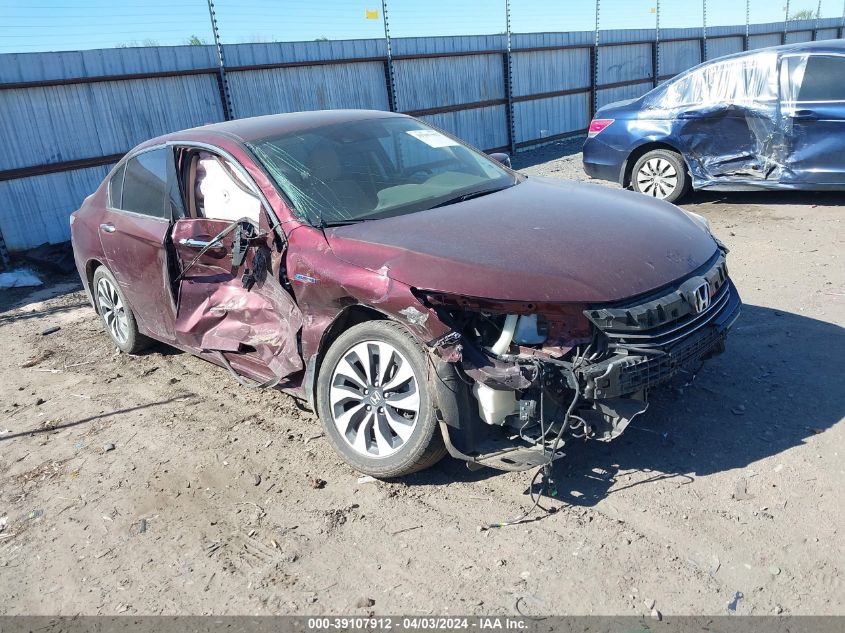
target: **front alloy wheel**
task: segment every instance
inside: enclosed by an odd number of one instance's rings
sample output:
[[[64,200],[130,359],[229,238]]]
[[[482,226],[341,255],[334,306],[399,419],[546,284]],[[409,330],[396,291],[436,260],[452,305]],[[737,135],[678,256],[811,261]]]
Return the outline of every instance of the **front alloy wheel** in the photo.
[[[397,349],[387,342],[371,340],[359,343],[347,352],[334,369],[330,392],[332,409],[331,414],[336,428],[352,450],[365,457],[384,458],[397,452],[410,438],[419,417],[420,400],[419,393],[419,382],[409,362]]]
[[[428,392],[427,383],[429,368],[425,353],[406,329],[397,323],[386,321],[372,321],[353,326],[333,343],[322,362],[317,385],[318,411],[330,442],[346,461],[359,471],[378,477],[394,477],[420,470],[438,461],[445,453],[431,396]]]

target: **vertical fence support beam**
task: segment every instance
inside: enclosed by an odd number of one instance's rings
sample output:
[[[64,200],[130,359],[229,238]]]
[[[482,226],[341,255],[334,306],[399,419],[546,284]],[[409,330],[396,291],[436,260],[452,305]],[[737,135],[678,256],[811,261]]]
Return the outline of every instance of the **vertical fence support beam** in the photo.
[[[743,42],[743,50],[748,52],[750,44],[750,0],[746,0],[745,23],[745,32]]]
[[[785,11],[785,15],[784,26],[781,38],[781,44],[786,44],[787,40],[787,35],[789,28],[790,2],[790,0],[786,0]]]
[[[397,112],[399,107],[397,101],[395,83],[395,74],[392,51],[387,4],[387,0],[382,0],[382,14],[386,46],[385,76],[389,109],[393,112]]]
[[[701,49],[700,53],[702,62],[707,61],[708,56],[707,37],[707,0],[702,0],[702,13],[703,19],[702,28]]]
[[[512,155],[516,150],[514,119],[514,109],[512,87],[513,74],[512,67],[512,44],[511,21],[510,0],[505,0],[506,34],[506,50],[503,57],[505,93],[506,101],[506,119],[508,144]]]
[[[0,270],[2,270],[10,268],[10,259],[6,244],[1,231],[0,232]]]
[[[817,5],[816,18],[815,16],[814,26],[812,34],[812,40],[815,41],[818,39],[818,32],[820,27],[819,23],[821,14],[821,10],[822,0],[819,0]]]
[[[598,107],[598,96],[597,92],[598,80],[598,64],[600,37],[600,0],[595,0],[595,21],[594,44],[591,50],[590,62],[591,66],[590,79],[591,83],[590,87],[592,96],[590,114],[590,121],[594,117]]]
[[[660,70],[660,17],[660,0],[656,0],[656,6],[655,39],[652,46],[652,63],[653,87],[657,87],[659,82]]]
[[[221,101],[222,108],[225,120],[232,120],[234,117],[232,103],[226,76],[224,52],[220,38],[214,7],[213,0],[207,0],[213,36],[218,58],[218,73],[217,78]]]

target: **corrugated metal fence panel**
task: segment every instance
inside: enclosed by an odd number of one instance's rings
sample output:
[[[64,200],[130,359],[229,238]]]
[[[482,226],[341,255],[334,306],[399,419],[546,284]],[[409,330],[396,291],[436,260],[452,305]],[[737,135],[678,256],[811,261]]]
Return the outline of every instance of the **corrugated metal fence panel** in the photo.
[[[0,54],[0,83],[24,82],[139,73],[217,67],[216,54],[213,46],[160,46],[156,47],[101,49],[78,51]]]
[[[590,87],[590,50],[585,48],[554,51],[513,52],[511,57],[513,70],[513,95],[517,96],[586,87]]]
[[[700,46],[698,41],[692,41],[661,42],[659,46],[659,73],[661,76],[679,73],[701,62],[701,58]]]
[[[785,39],[786,43],[794,43],[812,41],[813,39],[813,30],[803,30],[797,31],[788,31]]]
[[[599,34],[599,44],[633,42],[651,40],[655,38],[655,28],[647,29],[600,29]]]
[[[532,33],[518,33],[512,34],[512,49],[558,46],[581,45],[593,46],[595,35],[593,31],[578,31],[576,32],[554,32]]]
[[[830,29],[820,29],[817,33],[817,40],[837,39],[839,35],[839,30],[835,28]]]
[[[646,78],[652,75],[652,48],[650,44],[633,44],[621,46],[600,46],[598,53],[598,83],[601,85]]]
[[[0,91],[0,137],[8,140],[0,157],[0,169],[10,169],[122,153],[140,142],[164,133],[222,120],[223,116],[216,79],[212,74],[183,76],[7,90]]]
[[[750,35],[748,47],[750,50],[772,46],[776,46],[781,44],[781,36],[778,32],[773,34],[765,35]]]
[[[112,166],[97,167],[0,182],[0,230],[10,251],[23,250],[37,246],[45,242],[60,243],[70,239],[69,215],[80,206],[85,197],[94,191]]]
[[[404,55],[442,53],[464,52],[506,49],[506,38],[502,35],[472,35],[466,36],[417,37],[399,38],[391,38],[392,54],[399,56]],[[505,26],[503,15],[502,30]]]
[[[741,35],[736,37],[722,38],[708,38],[707,43],[707,53],[709,59],[714,59],[726,55],[743,51],[744,39]]]
[[[250,65],[351,58],[379,57],[386,55],[386,44],[384,39],[367,39],[363,40],[349,40],[329,41],[229,44],[223,45],[227,66],[245,66]]]
[[[652,85],[649,83],[640,84],[620,87],[598,91],[597,100],[599,108],[605,105],[616,101],[637,98],[652,89]]]
[[[383,63],[379,62],[312,66],[262,70],[229,72],[227,77],[235,115],[240,118],[276,113],[308,110],[345,108],[388,109],[388,103]]]
[[[518,102],[514,104],[515,143],[520,143],[584,129],[588,127],[590,120],[590,107],[591,97],[590,93],[583,93],[543,99]]]
[[[506,106],[502,105],[425,116],[420,118],[449,132],[476,147],[483,150],[504,147],[508,146]]]
[[[505,98],[503,54],[482,55],[420,59],[396,61],[394,67],[397,103],[402,111],[422,109]]]

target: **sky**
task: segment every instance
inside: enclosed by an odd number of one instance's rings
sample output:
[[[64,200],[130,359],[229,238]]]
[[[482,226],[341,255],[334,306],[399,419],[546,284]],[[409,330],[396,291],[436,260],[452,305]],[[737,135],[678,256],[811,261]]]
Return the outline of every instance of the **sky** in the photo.
[[[0,53],[75,50],[129,46],[186,44],[193,36],[204,43],[213,43],[207,0],[0,0]],[[381,0],[214,0],[220,36],[224,43],[287,41],[307,41],[320,38],[335,39],[382,38],[384,33]],[[386,0],[391,37],[504,33],[505,29],[505,0]],[[747,9],[752,23],[784,21],[786,0],[660,0],[660,27],[701,27],[705,4],[708,26],[744,23]],[[511,0],[511,23],[513,32],[594,30],[596,17],[595,0]],[[656,28],[656,0],[600,0],[600,29]],[[790,14],[806,10],[815,15],[821,5],[821,17],[843,17],[844,0],[801,0],[790,0]]]

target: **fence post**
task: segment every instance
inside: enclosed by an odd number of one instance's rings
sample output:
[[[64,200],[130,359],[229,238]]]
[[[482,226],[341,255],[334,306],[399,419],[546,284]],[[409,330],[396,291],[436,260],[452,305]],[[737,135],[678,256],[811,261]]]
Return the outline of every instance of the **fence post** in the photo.
[[[0,270],[6,269],[10,268],[10,259],[4,238],[0,230]]]
[[[598,82],[598,63],[600,36],[599,37],[600,19],[600,0],[596,0],[595,19],[594,44],[591,50],[590,62],[591,66],[590,72],[591,80],[591,86],[590,84],[592,98],[591,103],[590,118],[591,122],[598,108],[598,96],[597,92]]]
[[[508,144],[511,153],[514,154],[516,150],[515,139],[514,116],[514,112],[512,88],[512,60],[511,53],[512,49],[511,26],[510,0],[505,0],[506,34],[506,49],[503,60],[504,64],[504,73],[506,104],[506,117]]]
[[[382,13],[386,46],[385,76],[389,109],[393,112],[399,111],[396,97],[395,80],[395,75],[393,62],[392,49],[389,27],[389,23],[387,5],[387,0],[382,0]]]
[[[781,44],[786,44],[787,40],[787,35],[789,28],[790,1],[791,0],[786,0],[785,11],[785,15],[784,26],[781,38]]]
[[[814,41],[818,39],[819,23],[820,19],[821,11],[822,0],[819,0],[818,2],[816,15],[814,23],[814,26],[812,34],[812,40]]]
[[[656,0],[656,5],[655,40],[652,47],[652,61],[653,87],[657,87],[659,82],[660,68],[660,57],[659,53],[660,41],[660,0]]]
[[[750,0],[746,0],[745,25],[745,33],[743,43],[743,50],[748,52],[750,44]]]
[[[701,44],[701,62],[707,61],[708,56],[707,37],[707,0],[702,0],[702,8],[703,24]]]
[[[234,118],[233,109],[228,86],[225,69],[225,61],[223,48],[220,40],[213,0],[207,0],[213,36],[218,57],[218,74],[217,78],[223,112],[225,120],[230,120]]]

